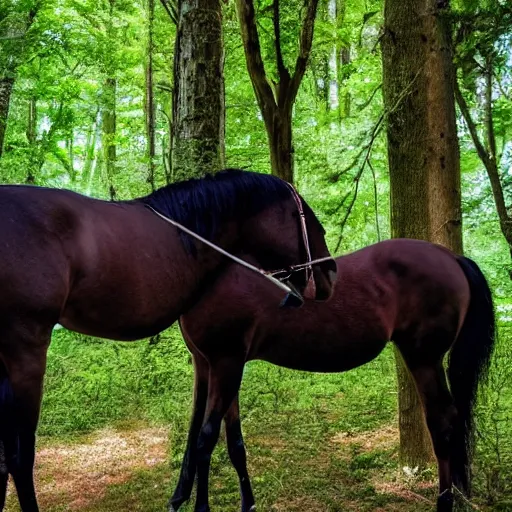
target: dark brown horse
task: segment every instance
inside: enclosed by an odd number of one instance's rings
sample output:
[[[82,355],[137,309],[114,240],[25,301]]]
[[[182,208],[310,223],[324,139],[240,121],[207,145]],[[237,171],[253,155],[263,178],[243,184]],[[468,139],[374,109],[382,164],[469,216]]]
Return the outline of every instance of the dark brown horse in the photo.
[[[250,256],[266,270],[304,262],[306,251],[296,197],[285,182],[267,175],[231,170],[211,177],[168,186],[146,197],[128,202],[106,202],[85,197],[69,191],[22,186],[0,186],[0,511],[4,506],[8,473],[13,476],[23,512],[36,512],[38,508],[33,484],[34,442],[39,413],[46,356],[53,327],[58,323],[74,331],[114,340],[133,340],[154,335],[169,326],[201,296],[227,264],[226,257],[177,230],[151,211],[149,206],[230,251]],[[307,234],[313,259],[328,256],[322,227],[306,204],[302,203],[306,216]],[[313,267],[317,297],[326,298],[330,295],[336,267],[332,259]],[[307,285],[302,274],[293,283],[300,291]]]
[[[343,372],[367,363],[376,357],[391,339],[398,347],[416,383],[424,408],[438,463],[440,492],[437,507],[438,512],[451,512],[453,504],[452,485],[468,495],[470,488],[470,467],[473,432],[473,407],[479,382],[486,374],[494,340],[494,312],[491,294],[485,278],[476,264],[439,246],[416,240],[397,239],[383,242],[337,259],[338,275],[332,298],[324,304],[308,302],[299,310],[277,310],[271,306],[276,300],[276,291],[265,282],[249,276],[243,268],[231,265],[194,307],[179,319],[181,328],[195,363],[195,402],[187,449],[179,482],[170,504],[170,510],[176,510],[191,494],[196,467],[198,479],[196,512],[208,512],[208,472],[210,457],[218,438],[221,420],[225,420],[229,455],[240,479],[243,512],[253,511],[254,504],[241,430],[237,397],[244,365],[249,360],[260,359],[288,368],[317,372]],[[450,352],[448,372],[449,391],[442,359]]]

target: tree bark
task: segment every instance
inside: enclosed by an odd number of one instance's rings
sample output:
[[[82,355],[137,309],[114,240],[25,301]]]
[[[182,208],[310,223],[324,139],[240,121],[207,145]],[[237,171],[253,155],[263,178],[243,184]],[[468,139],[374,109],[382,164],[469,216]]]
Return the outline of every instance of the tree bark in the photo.
[[[275,109],[273,115],[265,118],[264,120],[269,139],[271,164],[273,174],[290,183],[294,182],[294,153],[292,141],[292,113],[291,109]]]
[[[8,117],[10,102],[11,95],[14,84],[14,78],[10,77],[0,79],[0,157],[2,156]]]
[[[147,180],[153,192],[155,189],[155,114],[154,91],[154,85],[153,81],[154,77],[153,68],[154,37],[153,38],[154,26],[154,8],[155,10],[154,0],[147,0],[147,41],[146,54],[145,77],[146,90],[145,91],[145,106],[146,124],[147,146],[148,172]]]
[[[216,172],[221,169],[224,140],[224,120],[225,112],[224,97],[222,17],[222,9],[220,0],[180,0],[179,5],[174,67],[172,165],[173,179],[177,181]]]
[[[76,171],[74,165],[74,131],[71,127],[71,132],[69,137],[66,141],[67,154],[68,168],[70,179],[73,184],[76,182]]]
[[[2,155],[7,128],[9,109],[11,96],[16,78],[17,70],[22,60],[23,52],[26,42],[25,37],[35,18],[40,5],[37,1],[29,9],[25,16],[21,15],[21,21],[19,12],[13,13],[10,10],[14,4],[8,5],[4,8],[4,13],[5,17],[3,20],[4,30],[3,34],[12,35],[16,35],[16,43],[12,46],[3,47],[0,40],[0,53],[2,58],[0,64],[0,159]],[[13,21],[11,25],[10,21],[11,14]]]
[[[27,123],[27,127],[26,134],[28,142],[32,145],[34,145],[36,141],[37,133],[37,100],[35,97],[31,97],[29,101],[28,108]]]
[[[350,91],[347,90],[345,85],[346,79],[344,75],[344,68],[350,64],[351,60],[351,54],[349,46],[339,44],[339,41],[336,46],[336,60],[337,76],[338,104],[340,119],[344,119],[350,116],[351,110],[351,96]],[[346,0],[336,0],[336,21],[337,31],[340,31],[345,22],[346,4]]]
[[[307,66],[312,44],[315,19],[319,0],[308,0],[303,22],[301,28],[299,52],[292,75],[284,64],[280,41],[279,0],[274,0],[273,7],[274,36],[275,40],[278,80],[273,89],[266,74],[262,58],[253,0],[238,0],[236,2],[247,66],[257,101],[263,117],[268,138],[271,161],[272,173],[280,178],[292,183],[294,179],[293,158],[292,113],[295,100]]]
[[[105,80],[103,88],[102,126],[103,132],[102,145],[104,153],[103,158],[105,166],[109,188],[110,199],[114,200],[116,196],[114,182],[114,178],[116,171],[116,144],[115,140],[116,132],[116,78],[110,77]]]
[[[112,48],[110,52],[108,51],[104,54],[103,59],[104,74],[105,78],[103,83],[102,94],[101,116],[102,124],[102,141],[103,159],[109,191],[110,199],[115,201],[116,197],[115,181],[117,153],[116,144],[116,136],[117,124],[116,113],[117,91],[117,80],[116,76],[117,64],[115,48],[117,43],[116,38],[118,34],[114,24],[114,17],[116,4],[116,0],[108,0],[108,17],[105,28],[106,38]]]
[[[82,174],[82,183],[85,184],[85,189],[88,196],[91,192],[91,188],[96,151],[97,140],[100,138],[98,133],[99,129],[99,117],[100,109],[98,108],[91,120],[91,125],[87,134],[87,139],[85,147],[85,159]]]
[[[391,222],[392,236],[422,239],[442,244],[458,253],[462,253],[460,179],[460,161],[456,125],[454,98],[454,77],[450,39],[450,30],[445,10],[437,0],[412,0],[405,4],[399,0],[385,0],[385,32],[382,42],[383,68],[383,93],[388,122],[387,134],[391,197]],[[398,356],[397,369],[399,392],[400,454],[403,463],[412,467],[425,465],[432,457],[432,449],[416,390],[408,371]]]

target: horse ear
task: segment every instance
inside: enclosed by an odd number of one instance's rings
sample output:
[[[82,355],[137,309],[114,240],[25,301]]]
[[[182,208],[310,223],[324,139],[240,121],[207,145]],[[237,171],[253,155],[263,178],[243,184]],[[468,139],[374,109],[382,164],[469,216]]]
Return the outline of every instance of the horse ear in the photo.
[[[285,297],[281,302],[279,306],[281,308],[299,308],[304,304],[304,300],[301,295],[294,291],[290,291],[292,292],[287,293]]]

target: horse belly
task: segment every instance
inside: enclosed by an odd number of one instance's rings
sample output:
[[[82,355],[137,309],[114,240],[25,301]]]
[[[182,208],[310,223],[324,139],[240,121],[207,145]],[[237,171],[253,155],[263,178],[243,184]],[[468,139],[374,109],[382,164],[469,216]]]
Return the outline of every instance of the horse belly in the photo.
[[[365,364],[377,357],[384,348],[387,342],[386,340],[360,340],[356,342],[336,342],[332,344],[321,341],[305,345],[298,341],[295,345],[292,339],[291,343],[283,344],[282,341],[269,348],[257,357],[276,365],[291,369],[323,373],[336,373],[348,371]]]
[[[119,341],[133,341],[154,336],[168,327],[177,320],[177,317],[170,319],[166,319],[156,323],[147,324],[133,322],[129,324],[117,325],[112,324],[106,321],[96,321],[86,318],[77,319],[63,316],[59,322],[66,329],[86,335],[101,338]]]
[[[136,295],[116,293],[107,293],[107,289],[101,287],[102,293],[100,295],[83,291],[76,297],[71,295],[59,319],[59,323],[68,329],[88,335],[103,338],[126,341],[135,340],[155,335],[168,327],[178,319],[180,307],[176,307],[176,303],[157,294],[148,296],[141,293]],[[172,296],[170,290],[166,296]]]

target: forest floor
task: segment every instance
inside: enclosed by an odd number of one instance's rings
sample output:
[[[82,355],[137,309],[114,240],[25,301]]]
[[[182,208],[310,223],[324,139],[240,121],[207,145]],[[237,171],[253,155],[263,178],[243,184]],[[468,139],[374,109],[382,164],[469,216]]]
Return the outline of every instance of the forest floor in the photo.
[[[58,332],[50,348],[36,459],[36,483],[42,512],[163,512],[178,478],[190,416],[194,368],[176,329],[154,346],[143,342],[125,345],[76,338],[65,332]],[[240,394],[240,402],[249,469],[259,512],[430,512],[435,509],[437,473],[434,465],[414,475],[399,465],[396,396],[396,374],[392,350],[389,346],[378,358],[363,367],[341,374],[316,374],[286,370],[257,361],[247,364]],[[210,501],[212,512],[240,512],[240,502],[238,480],[222,438],[211,459]],[[497,473],[492,451],[480,449],[484,456],[475,467],[475,507],[466,510],[489,511],[483,504],[487,498],[486,485],[489,474],[502,483],[492,512],[512,510],[505,449],[500,455],[504,461],[503,474]],[[12,485],[8,499],[7,512],[19,512]],[[496,432],[508,440],[508,423],[503,421],[504,429]],[[193,512],[193,500],[179,511]],[[510,410],[508,406],[502,410],[508,419]]]
[[[391,468],[390,461],[396,460],[398,433],[395,428],[386,427],[352,436],[343,431],[329,437],[324,444],[311,450],[300,441],[291,443],[278,437],[264,436],[247,439],[250,470],[259,510],[275,512],[314,511],[324,512],[347,511],[433,511],[436,491],[432,474],[408,478],[405,473]],[[36,477],[41,509],[46,512],[75,511],[91,512],[138,511],[150,512],[163,511],[178,473],[169,467],[169,437],[167,428],[140,424],[135,426],[103,429],[88,435],[62,440],[40,438],[37,458]],[[236,480],[221,441],[220,457],[214,458],[212,466],[211,495],[212,511],[239,512],[239,504]],[[18,511],[11,486],[7,512]],[[183,510],[192,510],[190,503]]]

